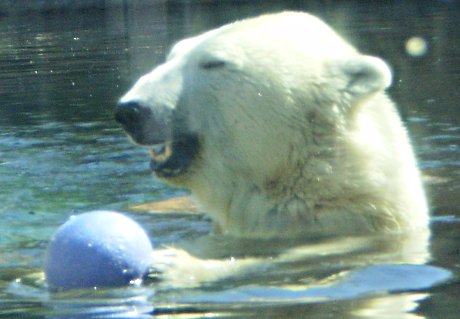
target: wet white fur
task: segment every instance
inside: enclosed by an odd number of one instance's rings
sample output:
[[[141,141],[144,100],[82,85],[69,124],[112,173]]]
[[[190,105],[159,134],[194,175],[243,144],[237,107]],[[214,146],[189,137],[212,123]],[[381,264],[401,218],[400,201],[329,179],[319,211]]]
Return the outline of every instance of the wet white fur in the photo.
[[[362,55],[320,20],[308,14],[287,12],[237,22],[180,42],[171,51],[166,62],[140,79],[121,101],[126,102],[136,101],[151,107],[165,106],[174,109],[179,124],[173,128],[198,135],[203,143],[200,154],[186,175],[168,180],[172,184],[189,188],[207,209],[215,224],[216,231],[233,237],[210,236],[194,242],[153,251],[153,267],[161,273],[162,284],[167,287],[194,287],[230,276],[260,271],[262,265],[306,262],[319,256],[341,255],[341,264],[351,267],[377,263],[424,263],[428,258],[428,211],[419,171],[407,133],[392,102],[383,91],[391,84],[391,73],[387,65],[379,58]],[[309,241],[305,244],[288,248],[278,255],[261,252],[244,241],[240,244],[234,237],[271,238],[274,245],[289,237],[313,237],[322,235],[339,237],[316,244]],[[356,312],[392,309],[397,314],[413,309],[417,297],[405,295],[390,301],[355,304]],[[238,246],[240,258],[233,258],[233,250],[227,248],[227,243]],[[224,60],[226,66],[208,67]]]
[[[290,237],[394,231],[425,228],[428,222],[427,204],[415,158],[407,133],[392,102],[383,91],[391,84],[391,71],[381,59],[361,54],[318,18],[305,13],[285,12],[237,22],[180,42],[172,50],[166,62],[145,76],[122,98],[122,102],[137,101],[153,106],[161,104],[175,109],[181,121],[181,130],[197,134],[203,141],[200,155],[187,175],[168,181],[173,184],[189,188],[206,208],[220,232],[243,237]],[[225,61],[225,67],[202,67],[218,61]]]

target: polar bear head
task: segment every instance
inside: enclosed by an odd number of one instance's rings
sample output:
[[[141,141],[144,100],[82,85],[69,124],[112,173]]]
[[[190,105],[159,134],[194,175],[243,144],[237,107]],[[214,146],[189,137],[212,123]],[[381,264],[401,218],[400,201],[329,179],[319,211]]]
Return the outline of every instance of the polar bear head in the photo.
[[[280,229],[303,232],[315,223],[331,228],[340,205],[353,203],[365,193],[367,202],[356,204],[355,210],[378,209],[380,195],[372,194],[385,184],[377,185],[388,166],[403,166],[397,157],[391,165],[372,153],[382,149],[366,139],[371,135],[382,140],[381,131],[398,141],[409,156],[409,166],[413,166],[410,147],[397,117],[389,120],[396,129],[381,129],[387,119],[394,117],[393,107],[383,92],[391,83],[391,71],[381,59],[361,54],[318,18],[305,13],[284,12],[236,22],[177,43],[168,55],[166,62],[141,78],[121,99],[115,117],[135,142],[151,149],[151,169],[159,177],[174,185],[188,188],[208,207],[220,230],[242,235],[279,233]],[[351,216],[351,225],[360,224],[364,213]],[[396,223],[392,214],[385,210],[383,219]],[[366,108],[378,108],[381,113],[374,118],[374,110],[367,112]],[[385,222],[372,220],[370,227]],[[368,173],[370,169],[377,170],[375,175]],[[358,123],[360,118],[367,118],[362,124]],[[360,129],[368,129],[364,136]]]

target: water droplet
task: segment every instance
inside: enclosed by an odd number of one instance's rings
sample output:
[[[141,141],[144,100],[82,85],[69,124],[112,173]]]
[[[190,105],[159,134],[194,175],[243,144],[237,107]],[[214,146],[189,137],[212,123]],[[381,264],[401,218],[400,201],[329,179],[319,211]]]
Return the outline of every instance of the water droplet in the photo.
[[[137,286],[135,287],[141,286],[142,282],[142,279],[138,278],[136,279],[130,280],[129,284],[133,286]]]
[[[420,57],[427,54],[428,49],[428,45],[425,39],[421,37],[415,36],[408,39],[405,44],[406,52],[410,55],[414,57]]]

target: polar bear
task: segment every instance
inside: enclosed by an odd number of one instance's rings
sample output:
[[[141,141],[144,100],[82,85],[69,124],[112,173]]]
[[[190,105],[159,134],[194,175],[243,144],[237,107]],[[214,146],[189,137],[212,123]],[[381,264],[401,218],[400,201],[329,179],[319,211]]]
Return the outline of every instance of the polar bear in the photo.
[[[428,223],[428,210],[420,175],[408,135],[393,103],[384,91],[391,83],[391,72],[385,62],[378,58],[362,54],[319,19],[307,13],[283,12],[239,21],[179,42],[173,47],[165,62],[143,77],[120,99],[116,112],[116,119],[135,142],[150,149],[152,170],[158,177],[171,184],[189,189],[212,217],[217,233],[246,238],[283,238],[395,232],[425,229]]]

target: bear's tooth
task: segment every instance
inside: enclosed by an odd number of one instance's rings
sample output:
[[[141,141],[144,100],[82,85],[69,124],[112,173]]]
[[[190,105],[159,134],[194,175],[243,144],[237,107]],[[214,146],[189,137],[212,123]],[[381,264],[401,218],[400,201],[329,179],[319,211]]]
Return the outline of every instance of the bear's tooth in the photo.
[[[171,156],[172,152],[172,148],[170,144],[164,144],[154,145],[150,150],[150,155],[152,159],[158,162],[163,162],[165,161]]]
[[[151,152],[158,155],[163,153],[165,152],[166,144],[167,143],[162,143],[160,144],[156,144],[151,146]]]

